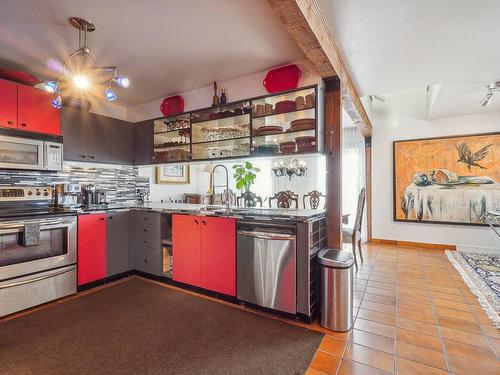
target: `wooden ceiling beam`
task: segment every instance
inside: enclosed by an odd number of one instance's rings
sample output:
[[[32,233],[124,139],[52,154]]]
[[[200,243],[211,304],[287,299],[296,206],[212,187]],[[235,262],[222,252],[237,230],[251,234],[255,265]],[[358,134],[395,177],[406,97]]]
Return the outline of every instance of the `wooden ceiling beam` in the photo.
[[[342,96],[345,110],[367,139],[372,136],[372,126],[361,101],[358,92],[336,42],[316,0],[267,0],[288,31],[296,41],[299,46],[318,71],[322,78],[338,76],[342,84]]]

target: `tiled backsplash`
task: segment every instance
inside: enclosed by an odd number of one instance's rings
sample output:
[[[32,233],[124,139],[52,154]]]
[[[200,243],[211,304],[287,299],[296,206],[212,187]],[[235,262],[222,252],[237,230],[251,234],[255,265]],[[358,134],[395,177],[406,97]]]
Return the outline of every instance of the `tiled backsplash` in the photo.
[[[149,190],[149,178],[139,176],[137,167],[111,165],[89,164],[70,162],[64,164],[64,170],[60,172],[50,172],[32,171],[0,169],[0,185],[52,186],[57,184],[70,182],[77,183],[84,185],[93,184],[96,188],[106,190],[107,194],[107,201],[110,203],[118,203],[137,199],[137,190]]]

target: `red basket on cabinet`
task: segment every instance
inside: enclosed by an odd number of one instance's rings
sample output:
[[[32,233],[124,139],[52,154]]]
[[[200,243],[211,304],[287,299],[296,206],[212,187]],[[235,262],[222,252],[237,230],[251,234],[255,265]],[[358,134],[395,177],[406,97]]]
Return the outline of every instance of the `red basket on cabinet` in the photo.
[[[297,88],[301,72],[297,65],[293,64],[274,69],[269,71],[264,79],[263,84],[267,91],[271,93],[293,89]]]
[[[182,97],[178,95],[168,97],[163,100],[160,106],[160,109],[164,116],[170,116],[178,114],[183,112],[184,110],[184,101]]]

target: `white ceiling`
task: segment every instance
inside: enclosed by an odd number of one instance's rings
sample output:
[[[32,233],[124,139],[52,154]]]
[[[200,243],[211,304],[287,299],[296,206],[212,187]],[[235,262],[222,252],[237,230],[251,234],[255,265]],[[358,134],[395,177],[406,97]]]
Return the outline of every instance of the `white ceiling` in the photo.
[[[129,76],[131,83],[130,89],[119,91],[119,105],[130,106],[146,102],[169,95],[205,86],[216,80],[228,80],[302,58],[303,54],[276,17],[266,0],[143,0],[18,0],[13,1],[0,1],[0,66],[21,67],[44,78],[52,74],[47,68],[47,61],[51,58],[63,59],[70,53],[78,48],[78,31],[70,26],[67,19],[72,16],[79,16],[95,23],[97,30],[89,35],[89,44],[93,56],[99,65],[117,65],[118,73]]]
[[[390,0],[319,0],[326,19],[338,41],[351,73],[362,96],[392,92],[438,84],[442,86],[428,118],[446,117],[500,110],[500,93],[496,95],[490,107],[483,108],[478,104],[486,92],[485,85],[500,78],[500,0],[424,0],[412,1]]]

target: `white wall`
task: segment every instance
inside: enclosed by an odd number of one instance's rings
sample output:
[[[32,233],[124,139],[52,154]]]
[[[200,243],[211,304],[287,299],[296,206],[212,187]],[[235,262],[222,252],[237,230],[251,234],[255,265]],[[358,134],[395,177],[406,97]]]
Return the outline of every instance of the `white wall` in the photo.
[[[476,227],[460,225],[449,225],[393,222],[393,168],[392,141],[398,140],[478,133],[500,131],[500,112],[477,115],[447,118],[432,121],[416,120],[417,119],[380,116],[375,115],[373,119],[374,131],[372,142],[373,226],[373,237],[376,238],[429,243],[449,244],[471,249],[488,248],[500,249],[500,242],[498,238],[489,227]]]

